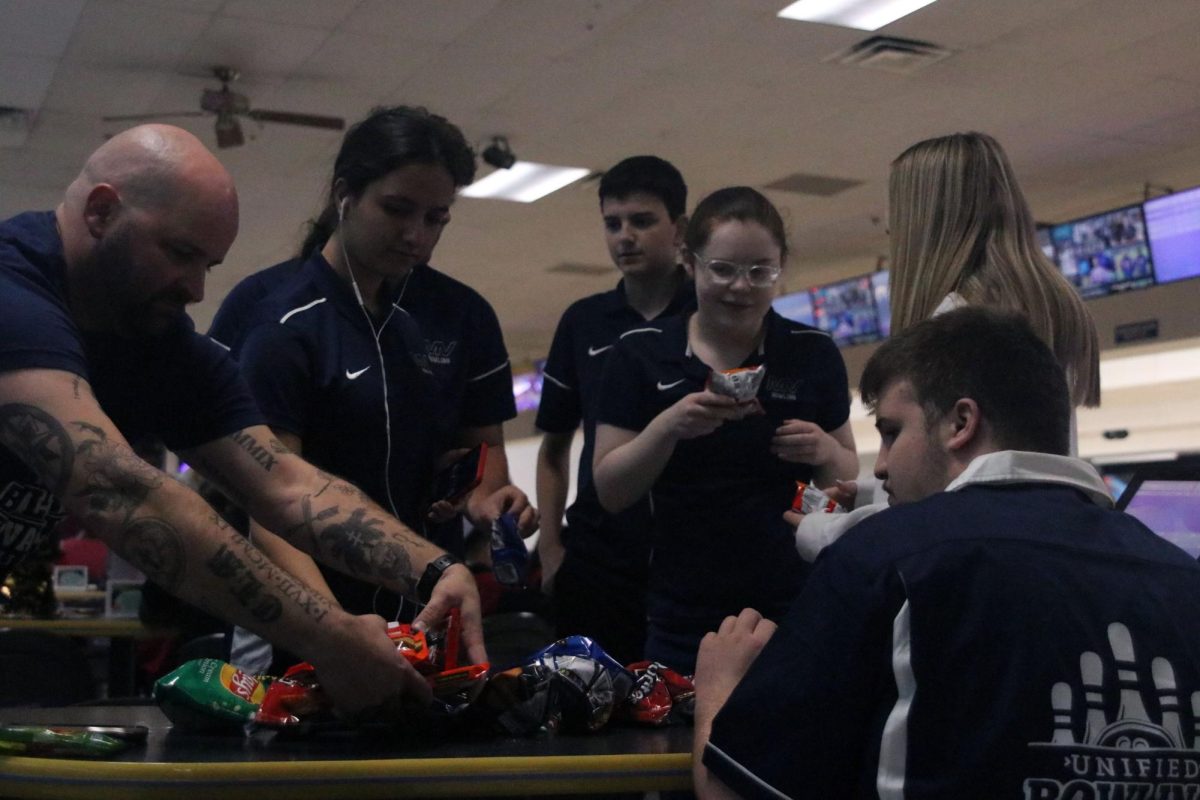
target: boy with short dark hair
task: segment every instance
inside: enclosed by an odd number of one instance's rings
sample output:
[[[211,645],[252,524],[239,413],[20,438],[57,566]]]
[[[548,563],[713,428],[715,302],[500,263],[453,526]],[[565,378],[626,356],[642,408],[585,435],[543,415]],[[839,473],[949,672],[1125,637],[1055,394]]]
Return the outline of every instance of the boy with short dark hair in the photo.
[[[590,635],[623,664],[641,659],[645,636],[645,591],[650,550],[650,512],[647,500],[615,516],[601,509],[592,481],[591,468],[600,378],[607,354],[620,334],[694,306],[694,293],[677,258],[686,222],[686,184],[676,167],[656,156],[635,156],[622,161],[604,174],[598,189],[608,253],[623,276],[615,289],[579,300],[567,309],[559,323],[546,365],[537,425],[545,433],[538,458],[537,491],[542,518],[539,548],[546,590],[553,595],[558,633]],[[574,433],[582,422],[585,433],[575,501],[566,512],[567,528],[561,526],[569,485],[569,456]]]

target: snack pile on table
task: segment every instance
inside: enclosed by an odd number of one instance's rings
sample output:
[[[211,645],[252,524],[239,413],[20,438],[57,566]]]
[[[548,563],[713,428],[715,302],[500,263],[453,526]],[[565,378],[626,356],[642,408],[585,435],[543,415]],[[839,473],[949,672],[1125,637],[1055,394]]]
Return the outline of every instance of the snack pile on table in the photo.
[[[636,724],[657,726],[690,720],[694,695],[691,679],[657,663],[645,661],[623,667],[587,636],[568,636],[527,657],[519,667],[492,672],[487,664],[459,664],[459,621],[453,613],[441,629],[427,633],[399,623],[388,630],[399,651],[430,684],[434,698],[431,708],[401,712],[405,726],[425,724],[430,732],[458,735],[486,732],[520,736],[553,731],[597,732],[614,719]],[[184,664],[155,683],[154,697],[178,729],[195,731],[274,729],[301,732],[324,726],[351,727],[336,719],[312,666],[298,663],[279,678],[253,676],[217,659],[198,659]]]

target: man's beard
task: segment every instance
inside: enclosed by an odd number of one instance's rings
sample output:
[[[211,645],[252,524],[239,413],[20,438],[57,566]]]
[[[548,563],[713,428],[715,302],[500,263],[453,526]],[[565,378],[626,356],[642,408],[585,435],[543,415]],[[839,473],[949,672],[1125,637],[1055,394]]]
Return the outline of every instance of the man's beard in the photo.
[[[102,297],[94,299],[105,304],[103,312],[110,328],[124,337],[140,337],[161,335],[176,326],[185,315],[184,307],[190,298],[175,291],[163,290],[153,295],[145,295],[141,277],[147,270],[140,270],[134,262],[131,232],[127,226],[119,226],[97,244],[91,259],[91,272],[95,279],[95,285],[101,289]],[[163,304],[164,299],[174,307],[172,311],[164,311]]]

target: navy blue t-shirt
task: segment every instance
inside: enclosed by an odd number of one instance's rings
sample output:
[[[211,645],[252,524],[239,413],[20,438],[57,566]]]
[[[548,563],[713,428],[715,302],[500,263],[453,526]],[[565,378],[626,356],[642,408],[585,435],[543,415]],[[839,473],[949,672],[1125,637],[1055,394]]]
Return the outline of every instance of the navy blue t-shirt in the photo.
[[[828,334],[768,312],[763,346],[748,358],[744,366],[766,365],[766,374],[757,396],[766,413],[727,423],[705,436],[679,442],[650,493],[655,533],[648,606],[650,618],[682,622],[690,629],[712,629],[726,616],[751,605],[774,617],[783,614],[800,587],[807,567],[798,556],[790,527],[781,519],[794,497],[797,480],[811,480],[812,465],[783,461],[769,451],[774,432],[787,418],[811,421],[830,432],[848,420],[850,399],[844,361]],[[687,347],[687,317],[676,317],[624,333],[605,366],[598,422],[634,431],[641,431],[656,416],[688,394],[703,390],[710,371]]]
[[[135,339],[80,331],[71,316],[66,301],[66,268],[53,211],[22,214],[0,224],[0,373],[30,368],[67,371],[88,380],[101,407],[128,440],[156,437],[174,451],[198,446],[263,421],[233,363],[222,349],[193,331],[191,319],[181,314],[174,326],[162,335]],[[63,515],[62,507],[36,481],[31,471],[7,449],[0,445],[0,579]]]
[[[1067,798],[1194,797],[1200,784],[1200,618],[1200,564],[1131,517],[1093,504],[1072,487],[1028,484],[967,487],[879,513],[856,526],[819,556],[800,597],[714,722],[704,764],[744,797]]]
[[[560,318],[545,366],[543,386],[537,417],[537,428],[550,433],[572,433],[582,422],[584,439],[578,470],[576,498],[566,512],[568,526],[563,534],[564,547],[594,568],[613,571],[644,582],[651,549],[651,525],[649,501],[645,498],[614,516],[604,511],[597,497],[592,476],[596,420],[599,406],[604,365],[619,336],[632,328],[647,325],[647,320],[627,303],[623,280],[614,290],[586,297],[572,304]],[[684,279],[668,307],[654,319],[670,317],[695,307],[695,285]]]

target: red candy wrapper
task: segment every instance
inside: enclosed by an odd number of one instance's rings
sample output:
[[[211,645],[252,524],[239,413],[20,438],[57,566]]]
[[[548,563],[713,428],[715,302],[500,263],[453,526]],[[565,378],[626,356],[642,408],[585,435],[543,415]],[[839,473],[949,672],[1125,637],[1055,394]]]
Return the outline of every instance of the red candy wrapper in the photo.
[[[635,676],[635,682],[625,703],[621,705],[619,710],[621,718],[644,724],[660,726],[691,717],[694,703],[694,686],[691,678],[683,675],[658,662],[640,661],[626,667]]]
[[[801,481],[796,481],[797,490],[792,503],[792,510],[805,515],[812,513],[845,513],[846,509],[816,487]]]

